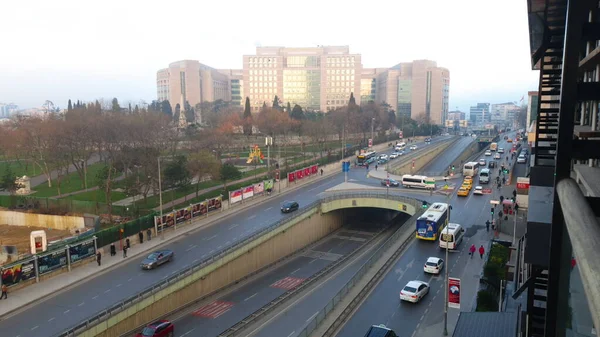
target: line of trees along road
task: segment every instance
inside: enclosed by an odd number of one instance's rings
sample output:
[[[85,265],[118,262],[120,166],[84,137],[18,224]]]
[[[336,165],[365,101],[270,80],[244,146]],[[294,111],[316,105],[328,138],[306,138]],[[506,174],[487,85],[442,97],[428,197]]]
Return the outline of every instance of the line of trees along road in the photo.
[[[295,144],[317,144],[323,152],[328,141],[335,138],[364,143],[371,135],[371,126],[380,137],[395,128],[398,123],[395,112],[388,104],[371,102],[358,106],[352,94],[347,105],[326,113],[307,111],[297,104],[282,106],[277,95],[269,106],[265,103],[259,113],[251,114],[248,97],[243,108],[224,101],[204,102],[192,107],[186,102],[183,113],[190,126],[183,129],[178,127],[181,112],[178,104],[173,112],[168,101],[155,101],[145,107],[133,106],[122,108],[116,98],[107,103],[93,102],[69,101],[67,111],[60,113],[49,113],[44,116],[18,116],[0,126],[0,155],[15,160],[21,165],[33,165],[43,173],[49,187],[55,187],[61,197],[61,184],[67,175],[75,171],[80,176],[83,188],[85,180],[89,187],[98,187],[104,194],[111,214],[111,192],[117,179],[128,195],[142,195],[145,199],[150,192],[158,193],[158,171],[157,158],[161,156],[163,189],[185,186],[195,179],[217,179],[225,183],[239,177],[239,171],[230,165],[223,165],[219,159],[234,148],[253,145],[259,135],[267,135],[274,138],[274,144],[285,147]],[[438,127],[405,118],[402,122],[405,135],[437,133]],[[103,166],[94,177],[85,177],[89,163],[99,161]],[[198,110],[201,114],[203,123],[199,124],[194,120]]]

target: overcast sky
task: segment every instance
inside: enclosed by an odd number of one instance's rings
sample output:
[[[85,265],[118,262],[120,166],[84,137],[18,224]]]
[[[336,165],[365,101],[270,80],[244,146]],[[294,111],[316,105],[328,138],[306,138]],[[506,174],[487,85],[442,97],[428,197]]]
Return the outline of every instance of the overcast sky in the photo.
[[[526,0],[493,1],[489,0],[410,0],[366,1],[310,0],[298,1],[264,0],[245,1],[123,0],[86,1],[76,0],[29,0],[25,1],[5,1],[1,3],[0,102],[13,102],[24,108],[40,106],[47,99],[64,108],[68,99],[88,100],[117,97],[121,102],[156,99],[155,79],[157,70],[177,60],[193,59],[216,68],[242,68],[242,55],[254,53],[256,45],[298,47],[324,45],[349,45],[352,53],[361,53],[364,67],[387,67],[416,59],[431,59],[450,70],[450,111],[458,107],[464,111],[477,102],[499,103],[509,101],[519,101],[528,90],[537,90],[538,74],[530,69]]]

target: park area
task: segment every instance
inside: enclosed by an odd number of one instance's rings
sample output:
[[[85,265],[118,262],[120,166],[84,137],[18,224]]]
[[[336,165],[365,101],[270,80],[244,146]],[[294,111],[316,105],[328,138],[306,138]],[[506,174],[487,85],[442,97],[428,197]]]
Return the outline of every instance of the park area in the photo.
[[[59,230],[35,227],[23,226],[12,226],[4,224],[0,224],[0,246],[16,246],[17,252],[19,256],[25,255],[30,253],[30,232],[38,230],[45,230],[49,242],[56,240],[58,240],[72,236],[68,230]],[[2,265],[11,262],[4,259],[2,252],[5,250],[0,250],[0,265]]]

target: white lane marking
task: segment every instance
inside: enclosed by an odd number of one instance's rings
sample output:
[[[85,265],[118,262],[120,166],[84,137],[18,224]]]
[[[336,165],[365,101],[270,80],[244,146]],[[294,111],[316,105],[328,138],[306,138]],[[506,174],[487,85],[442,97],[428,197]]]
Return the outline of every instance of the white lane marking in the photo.
[[[200,260],[196,259],[191,262],[194,264],[198,262]],[[202,256],[203,257],[207,256],[206,255],[206,254]]]
[[[32,327],[30,330],[32,331],[38,328],[40,326],[35,325],[37,326]]]
[[[192,329],[188,331],[180,336],[181,337],[183,337],[189,334],[195,330],[196,329]]]
[[[308,263],[311,264],[317,260],[318,259],[314,259],[310,262]]]
[[[196,245],[191,245],[187,250],[186,248],[186,252],[188,252],[192,250],[198,246]]]
[[[95,300],[97,298],[98,298],[99,295],[97,295],[91,298]]]
[[[130,278],[127,280],[128,282],[132,281],[132,278]]]
[[[318,310],[316,313],[309,317],[306,321],[307,322],[308,322],[314,318],[319,312]]]
[[[248,217],[248,220],[250,220],[256,217],[256,215],[252,215]]]
[[[226,245],[228,245],[232,242],[230,241],[228,241],[227,240]]]
[[[65,311],[64,310],[63,314],[66,314],[70,312],[70,309],[69,309]]]
[[[247,301],[251,299],[257,295],[259,293],[256,293],[254,294],[249,297],[245,299],[243,300],[246,301]]]
[[[268,211],[274,207],[268,207],[270,208],[266,208],[265,211]]]
[[[49,319],[48,318],[48,322],[50,322],[54,320],[56,318],[53,317]]]
[[[118,287],[122,286],[122,284],[117,284],[116,287]]]
[[[294,274],[302,268],[299,268],[297,269],[290,273],[293,274]]]
[[[206,238],[205,237],[205,241],[209,241],[217,237],[219,235],[216,235]]]
[[[238,224],[234,224],[228,228],[230,230],[240,225]]]
[[[107,289],[107,290],[103,292],[106,293],[107,293],[111,291],[111,289]]]
[[[287,337],[291,337],[295,332],[295,330],[291,332]]]
[[[84,302],[81,302],[78,306],[80,307],[84,305]]]
[[[213,250],[209,251],[209,254],[213,254],[215,251],[216,250]]]

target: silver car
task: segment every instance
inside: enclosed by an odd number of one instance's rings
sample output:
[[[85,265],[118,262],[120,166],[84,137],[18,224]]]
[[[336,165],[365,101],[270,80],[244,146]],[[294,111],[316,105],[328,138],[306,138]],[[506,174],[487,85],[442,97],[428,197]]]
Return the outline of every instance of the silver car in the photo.
[[[142,269],[153,269],[167,262],[171,262],[174,257],[173,251],[169,250],[159,250],[161,251],[156,251],[152,253],[141,262]]]

